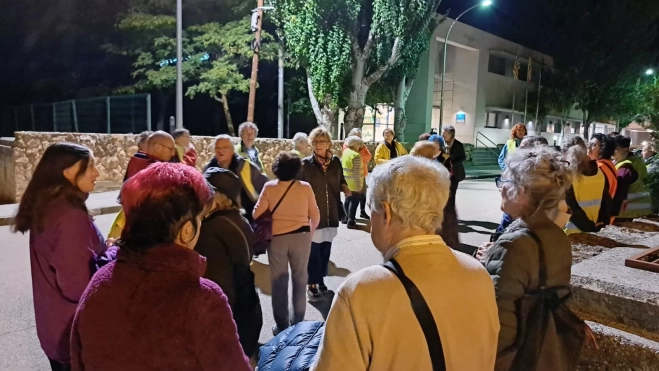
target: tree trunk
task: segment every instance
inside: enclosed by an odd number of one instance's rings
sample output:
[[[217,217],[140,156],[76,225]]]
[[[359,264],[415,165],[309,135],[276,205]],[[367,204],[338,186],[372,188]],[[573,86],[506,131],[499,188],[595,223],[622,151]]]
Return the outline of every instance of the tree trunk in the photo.
[[[219,102],[222,103],[224,114],[227,122],[227,126],[229,134],[232,135],[237,136],[237,133],[233,124],[232,118],[228,102],[228,94],[225,94],[221,93],[221,97],[219,98],[215,95],[214,99]]]
[[[588,112],[588,110],[584,110],[583,113],[583,124],[584,132],[582,136],[583,137],[587,140],[590,123],[590,118]]]
[[[407,79],[404,75],[399,82],[396,90],[394,102],[395,115],[394,128],[398,141],[403,142],[405,141],[405,137],[404,133],[407,123],[406,108],[406,104],[414,82],[414,79]]]
[[[334,125],[336,122],[338,115],[336,114],[338,111],[331,108],[332,97],[330,94],[326,94],[321,107],[321,102],[319,102],[314,93],[311,77],[307,70],[307,82],[308,92],[312,108],[317,121],[318,125],[326,128],[330,133],[334,133]]]

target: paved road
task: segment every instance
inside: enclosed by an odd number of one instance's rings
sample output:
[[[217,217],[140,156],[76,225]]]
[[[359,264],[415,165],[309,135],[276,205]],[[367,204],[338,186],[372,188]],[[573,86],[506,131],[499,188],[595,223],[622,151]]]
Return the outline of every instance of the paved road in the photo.
[[[0,227],[0,371],[50,370],[37,339],[33,312],[27,236],[10,234],[9,227]],[[500,199],[492,179],[476,181],[466,181],[461,184],[457,199],[461,239],[464,244],[475,246],[488,239],[491,232],[497,225],[501,215],[499,208]],[[347,275],[367,266],[382,263],[382,257],[373,246],[368,232],[342,228],[333,246],[329,278],[325,282],[331,290],[336,290]],[[261,336],[261,342],[266,342],[272,337],[271,330],[273,322],[270,300],[270,285],[267,258],[263,256],[255,261],[254,266],[264,314],[264,324]],[[330,301],[308,304],[306,320],[322,320],[330,307]],[[96,221],[100,229],[106,233],[115,215],[96,216]]]

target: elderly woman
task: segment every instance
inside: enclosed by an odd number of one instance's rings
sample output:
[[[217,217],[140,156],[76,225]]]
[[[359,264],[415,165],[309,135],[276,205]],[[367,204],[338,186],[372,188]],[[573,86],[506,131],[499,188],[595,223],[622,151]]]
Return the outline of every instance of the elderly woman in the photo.
[[[547,216],[560,204],[572,182],[572,169],[564,161],[560,153],[547,147],[536,147],[528,149],[518,149],[506,159],[506,169],[498,183],[502,195],[501,209],[515,220],[511,226],[507,228],[490,249],[485,253],[484,264],[494,281],[501,329],[498,341],[499,359],[496,370],[509,370],[510,366],[504,356],[511,350],[517,338],[519,321],[517,307],[518,301],[528,294],[540,289],[540,257],[544,256],[546,278],[545,287],[567,286],[570,284],[572,257],[571,243],[561,228]]]
[[[311,301],[317,301],[323,299],[322,294],[328,290],[323,278],[327,276],[332,243],[337,234],[340,220],[344,211],[340,195],[341,190],[349,197],[351,193],[345,180],[341,160],[330,151],[332,143],[330,134],[324,127],[317,127],[310,133],[309,138],[313,148],[313,155],[302,159],[302,167],[297,179],[310,183],[312,187],[321,217],[317,228],[313,235],[308,266],[308,288],[307,295]]]
[[[203,176],[214,191],[212,210],[202,222],[199,239],[194,250],[207,259],[207,267],[204,277],[218,284],[227,297],[237,328],[242,347],[248,357],[253,356],[257,348],[262,325],[262,311],[258,295],[256,291],[254,275],[250,269],[256,237],[249,223],[241,214],[241,183],[239,177],[227,169],[213,167],[206,170]]]
[[[405,148],[397,141],[394,138],[395,135],[393,130],[389,128],[386,128],[383,133],[384,140],[376,147],[374,159],[376,165],[380,165],[385,163],[392,159],[408,154]]]
[[[344,141],[348,148],[343,149],[342,158],[343,173],[352,195],[346,199],[348,204],[347,213],[347,225],[348,229],[357,229],[356,216],[356,212],[362,197],[364,189],[365,179],[362,169],[363,163],[360,153],[363,143],[360,137],[356,136],[350,136]]]
[[[304,320],[306,308],[305,290],[308,279],[307,265],[309,261],[312,237],[320,221],[320,215],[313,189],[308,182],[295,180],[301,166],[300,158],[292,153],[282,152],[273,160],[272,171],[278,179],[266,183],[261,194],[253,213],[255,220],[268,210],[272,215],[272,242],[267,251],[271,278],[273,315],[276,323],[272,330],[275,336],[283,330]],[[288,287],[289,277],[289,264],[291,268],[293,315],[289,317]]]
[[[361,157],[362,163],[362,172],[365,179],[368,175],[368,165],[372,158],[372,155],[366,145],[362,145],[361,149],[358,151]],[[359,204],[361,210],[360,215],[360,219],[370,220],[370,216],[366,212],[366,199],[367,187],[365,182],[364,184],[363,192],[360,193],[361,197]],[[350,132],[349,136],[355,136],[361,139],[362,138],[362,134],[361,130],[357,128],[353,128]],[[348,206],[349,201],[347,197],[344,204],[345,211],[348,212],[349,204]],[[345,141],[343,145],[343,150],[345,150],[349,147]],[[347,218],[341,222],[347,223]]]
[[[292,140],[292,145],[293,143],[294,148],[291,152],[302,158],[307,157],[310,153],[310,149],[309,140],[307,134],[300,132],[295,134]]]
[[[440,227],[443,215],[442,210],[448,199],[450,183],[448,171],[436,162],[411,156],[403,156],[375,168],[370,178],[371,190],[368,201],[372,211],[372,225],[371,238],[376,248],[397,274],[382,266],[371,266],[349,276],[340,287],[328,316],[324,335],[313,370],[431,370],[433,366],[422,326],[435,329],[441,338],[447,370],[493,370],[496,354],[496,341],[499,328],[493,285],[487,273],[473,258],[450,249],[435,232]],[[419,324],[405,289],[398,277],[408,277],[422,294],[421,299],[433,313],[434,323]]]
[[[230,370],[252,370],[239,342],[236,328],[226,296],[215,283],[202,277],[206,267],[206,260],[193,250],[197,242],[202,219],[207,214],[213,196],[203,176],[194,168],[181,164],[160,163],[152,165],[129,179],[122,188],[122,206],[127,220],[121,236],[121,248],[115,261],[100,269],[93,277],[79,303],[71,333],[71,354],[73,370],[115,370],[135,368],[138,361],[141,369],[177,369],[216,370],[219,364]]]
[[[254,144],[258,134],[258,128],[253,122],[244,122],[239,126],[238,131],[239,137],[241,138],[241,142],[234,147],[235,153],[254,164],[263,173],[264,169],[260,153]]]
[[[505,160],[507,156],[513,153],[520,147],[522,139],[527,135],[527,129],[525,125],[520,122],[513,126],[511,132],[510,139],[508,140],[500,153],[498,160],[498,164],[502,170],[505,170]]]

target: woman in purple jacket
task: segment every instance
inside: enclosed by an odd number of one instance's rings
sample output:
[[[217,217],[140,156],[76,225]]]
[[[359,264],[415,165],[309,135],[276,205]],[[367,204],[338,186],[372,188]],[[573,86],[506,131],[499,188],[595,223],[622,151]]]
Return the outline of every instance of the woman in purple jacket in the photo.
[[[43,350],[48,358],[53,370],[70,370],[70,349],[69,345],[71,326],[79,299],[97,268],[113,258],[117,248],[107,248],[103,238],[88,213],[85,203],[89,193],[94,190],[98,173],[93,155],[88,148],[73,143],[58,143],[50,146],[43,155],[21,200],[15,220],[14,231],[23,233],[30,232],[30,251],[32,280],[37,333]]]
[[[123,185],[121,201],[126,221],[121,237],[117,260],[100,269],[92,279],[81,299],[74,321],[71,336],[72,370],[116,371],[145,370],[213,370],[252,371],[242,349],[227,298],[217,284],[203,277],[206,269],[206,260],[193,250],[197,242],[202,218],[210,211],[212,193],[204,178],[196,169],[183,164],[157,163],[133,176]]]

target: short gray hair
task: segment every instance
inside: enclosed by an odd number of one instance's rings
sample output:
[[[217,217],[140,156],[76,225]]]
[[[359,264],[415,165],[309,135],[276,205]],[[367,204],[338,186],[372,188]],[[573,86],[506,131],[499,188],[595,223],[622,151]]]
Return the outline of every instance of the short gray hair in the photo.
[[[448,132],[454,136],[455,136],[455,127],[451,126],[443,126],[442,130],[442,134],[444,132]]]
[[[297,147],[297,145],[304,143],[308,143],[309,140],[307,134],[305,133],[299,132],[295,134],[292,140],[294,146]]]
[[[218,141],[223,140],[229,140],[232,144],[232,137],[226,134],[221,134],[217,136],[216,136],[214,140],[214,144],[217,144]]]
[[[369,195],[370,207],[376,210],[381,210],[383,201],[391,206],[392,218],[404,228],[418,228],[429,234],[435,234],[442,224],[444,213],[444,208],[449,198],[450,176],[447,169],[435,161],[412,156],[401,156],[375,168],[370,177],[369,186],[371,190]]]
[[[362,132],[359,128],[353,128],[349,133],[348,137],[349,136],[361,136]]]
[[[346,138],[345,143],[348,147],[349,148],[356,151],[357,150],[363,145],[363,143],[362,139],[357,136],[350,136]]]
[[[549,211],[555,208],[564,197],[566,192],[571,186],[574,174],[574,170],[558,151],[545,146],[538,146],[528,149],[519,148],[514,152],[509,154],[506,160],[506,169],[503,175],[512,185],[508,193],[514,200],[522,190],[529,196],[529,210],[525,210],[532,215],[539,211]]]
[[[238,134],[241,138],[244,131],[244,130],[248,129],[252,129],[254,130],[256,135],[258,135],[258,127],[253,123],[248,121],[241,124],[238,129]]]

